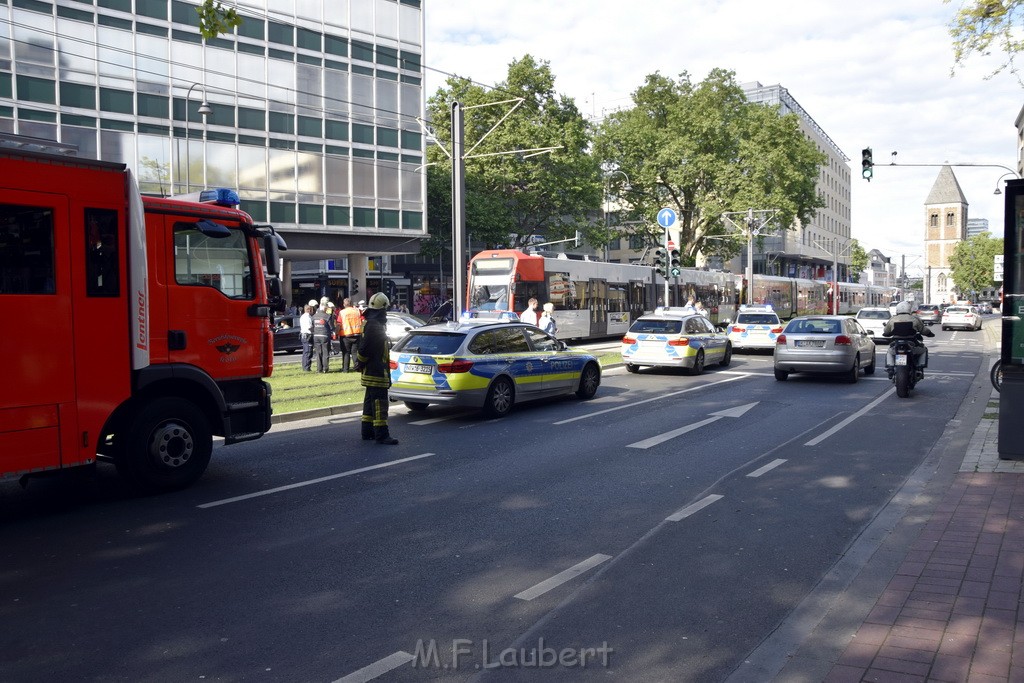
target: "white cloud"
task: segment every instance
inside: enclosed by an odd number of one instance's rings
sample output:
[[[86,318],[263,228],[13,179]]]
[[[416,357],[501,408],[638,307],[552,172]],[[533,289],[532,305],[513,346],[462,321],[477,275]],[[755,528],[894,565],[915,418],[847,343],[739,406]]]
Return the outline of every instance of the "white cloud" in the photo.
[[[932,0],[883,0],[766,2],[762,0],[632,0],[549,1],[425,0],[427,91],[431,95],[444,82],[444,73],[455,73],[489,85],[504,79],[508,63],[527,54],[550,62],[558,92],[571,97],[588,117],[629,105],[629,96],[650,72],[674,76],[685,71],[699,81],[713,68],[733,69],[738,81],[783,85],[851,160],[853,234],[864,246],[892,254],[908,254],[908,263],[923,252],[924,202],[940,169],[909,164],[993,164],[1016,168],[1016,118],[1024,101],[1024,89],[1010,73],[983,79],[999,63],[997,57],[973,60],[951,78],[953,59],[948,23],[958,4]],[[987,218],[997,235],[1002,231],[1002,198],[992,195],[1002,168],[954,167],[954,171],[969,202],[970,217]],[[860,178],[860,149],[871,145],[877,167],[871,184]],[[894,149],[898,166],[888,167]]]

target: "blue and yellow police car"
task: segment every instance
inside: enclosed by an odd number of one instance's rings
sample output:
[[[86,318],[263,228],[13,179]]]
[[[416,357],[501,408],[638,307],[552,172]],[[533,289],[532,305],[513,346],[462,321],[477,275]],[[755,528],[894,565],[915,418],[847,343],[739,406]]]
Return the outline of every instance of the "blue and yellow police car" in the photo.
[[[698,375],[702,373],[706,365],[717,364],[725,368],[731,362],[732,346],[726,334],[718,331],[708,319],[700,314],[687,313],[679,309],[659,308],[655,313],[643,315],[633,323],[621,341],[621,355],[627,370],[634,373],[642,367],[667,367],[687,369],[691,374]]]
[[[585,400],[594,396],[601,382],[601,368],[597,357],[584,351],[571,349],[563,342],[525,322],[488,319],[472,319],[424,326],[412,330],[391,349],[390,360],[392,386],[388,394],[394,400],[403,401],[411,410],[420,411],[433,404],[482,408],[489,416],[505,416],[517,402],[572,393]]]

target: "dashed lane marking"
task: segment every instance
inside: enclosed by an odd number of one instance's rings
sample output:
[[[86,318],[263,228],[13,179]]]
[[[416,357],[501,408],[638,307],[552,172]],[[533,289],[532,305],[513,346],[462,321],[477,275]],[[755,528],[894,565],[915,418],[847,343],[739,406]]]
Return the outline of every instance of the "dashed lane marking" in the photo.
[[[419,455],[347,471],[310,480],[286,485],[225,499],[197,505],[198,508],[206,509],[281,492],[354,475],[421,459],[433,456],[433,452]]]
[[[529,601],[569,581],[610,559],[610,555],[596,554],[591,557],[539,583],[534,586],[515,595],[514,597],[525,601]]]

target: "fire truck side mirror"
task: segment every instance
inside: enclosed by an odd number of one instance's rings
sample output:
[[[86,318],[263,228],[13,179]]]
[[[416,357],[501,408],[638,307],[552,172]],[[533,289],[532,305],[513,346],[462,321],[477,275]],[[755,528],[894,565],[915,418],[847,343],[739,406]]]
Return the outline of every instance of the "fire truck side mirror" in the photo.
[[[266,269],[268,274],[274,276],[279,275],[279,267],[280,259],[278,243],[276,235],[272,234],[268,234],[263,237]]]

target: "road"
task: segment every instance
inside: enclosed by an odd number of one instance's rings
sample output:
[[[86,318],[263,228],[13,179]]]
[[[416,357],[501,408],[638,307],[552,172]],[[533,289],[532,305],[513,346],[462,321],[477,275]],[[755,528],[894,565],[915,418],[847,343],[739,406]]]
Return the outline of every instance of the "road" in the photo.
[[[882,370],[855,383],[793,375],[785,384],[774,381],[769,355],[737,354],[728,369],[710,368],[698,378],[667,371],[608,371],[595,400],[561,399],[517,407],[506,419],[488,420],[475,413],[439,408],[412,415],[396,403],[391,422],[397,448],[359,440],[358,415],[282,424],[260,440],[217,449],[206,477],[187,491],[151,498],[131,498],[108,467],[86,480],[40,480],[27,487],[0,483],[0,620],[0,666],[6,680],[209,680],[364,681],[589,679],[723,681],[813,589],[923,460],[947,427],[985,359],[982,334],[934,329],[928,375],[908,400],[899,400]]]

